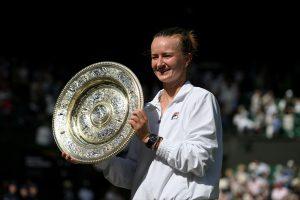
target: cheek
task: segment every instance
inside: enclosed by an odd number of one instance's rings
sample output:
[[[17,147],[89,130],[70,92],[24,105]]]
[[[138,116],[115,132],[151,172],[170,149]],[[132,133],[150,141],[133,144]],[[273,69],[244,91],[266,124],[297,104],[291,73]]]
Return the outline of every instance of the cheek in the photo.
[[[155,69],[155,65],[152,61],[151,63],[151,68],[154,69]]]
[[[152,69],[155,69],[156,67],[156,61],[153,61],[152,59],[151,64]]]
[[[184,70],[185,68],[186,67],[182,64],[177,64],[177,65],[173,67],[173,70],[177,72],[180,72]]]
[[[174,77],[179,78],[177,77],[183,76],[186,72],[186,68],[183,66],[177,66],[177,67],[173,69],[173,73],[172,73]]]

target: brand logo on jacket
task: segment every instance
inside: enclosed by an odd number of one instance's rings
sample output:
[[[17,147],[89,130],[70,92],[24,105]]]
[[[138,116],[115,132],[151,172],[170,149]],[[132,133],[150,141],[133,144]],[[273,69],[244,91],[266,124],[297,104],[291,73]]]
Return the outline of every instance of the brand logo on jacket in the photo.
[[[176,119],[178,119],[179,115],[179,112],[176,112],[172,115],[171,120]]]

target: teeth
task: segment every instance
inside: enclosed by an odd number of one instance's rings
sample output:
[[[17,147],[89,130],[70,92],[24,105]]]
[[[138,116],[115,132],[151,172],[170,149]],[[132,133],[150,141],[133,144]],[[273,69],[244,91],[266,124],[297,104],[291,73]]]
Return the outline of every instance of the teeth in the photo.
[[[152,70],[155,72],[157,71],[163,73],[169,70],[170,69],[164,68],[156,68]]]
[[[157,69],[159,70],[157,71],[164,72],[168,71],[168,69]]]

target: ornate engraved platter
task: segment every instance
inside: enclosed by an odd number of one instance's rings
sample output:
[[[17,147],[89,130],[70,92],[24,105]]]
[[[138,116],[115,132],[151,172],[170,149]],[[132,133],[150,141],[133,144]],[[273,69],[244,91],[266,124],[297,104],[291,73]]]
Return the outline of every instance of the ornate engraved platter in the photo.
[[[120,63],[112,62],[99,62],[86,67],[77,73],[65,86],[60,94],[56,103],[53,115],[53,134],[57,145],[61,151],[65,152],[83,164],[90,164],[102,161],[115,155],[124,149],[134,134],[134,130],[131,127],[128,121],[133,110],[143,107],[143,95],[141,86],[139,81],[133,72],[128,68]]]

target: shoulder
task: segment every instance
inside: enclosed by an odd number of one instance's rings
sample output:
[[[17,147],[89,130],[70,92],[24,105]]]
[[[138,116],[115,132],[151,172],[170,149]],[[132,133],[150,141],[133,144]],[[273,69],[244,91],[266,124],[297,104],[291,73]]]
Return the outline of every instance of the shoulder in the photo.
[[[215,98],[214,94],[207,90],[203,88],[194,86],[193,87],[189,96],[189,100],[190,99],[193,101],[199,102],[199,101],[201,102],[207,100],[214,100]]]
[[[186,106],[189,108],[191,112],[199,112],[199,110],[212,112],[219,112],[219,104],[217,100],[217,99],[213,93],[203,88],[199,87],[193,87],[192,92],[191,90],[187,103],[186,101]]]

